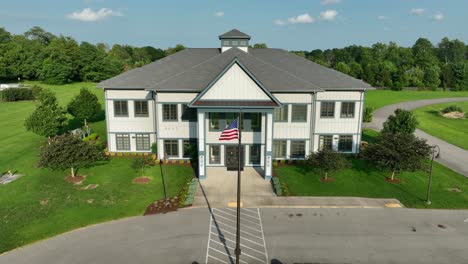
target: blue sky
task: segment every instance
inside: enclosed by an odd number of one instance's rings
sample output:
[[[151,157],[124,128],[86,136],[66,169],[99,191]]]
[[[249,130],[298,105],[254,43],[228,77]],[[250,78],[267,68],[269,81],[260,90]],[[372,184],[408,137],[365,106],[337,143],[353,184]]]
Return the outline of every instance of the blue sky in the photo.
[[[40,0],[0,0],[0,26],[14,33],[22,33],[36,24],[53,33],[71,36],[80,41],[127,44],[138,46],[151,45],[156,47],[165,48],[180,43],[190,47],[216,47],[220,44],[216,36],[235,27],[253,36],[252,43],[265,42],[268,46],[293,50],[308,50],[341,47],[353,44],[368,46],[376,42],[385,42],[394,41],[403,46],[411,46],[418,37],[425,37],[436,43],[443,37],[456,38],[468,43],[468,17],[465,13],[468,9],[468,1],[464,0],[296,0],[169,0],[162,1],[155,0]]]

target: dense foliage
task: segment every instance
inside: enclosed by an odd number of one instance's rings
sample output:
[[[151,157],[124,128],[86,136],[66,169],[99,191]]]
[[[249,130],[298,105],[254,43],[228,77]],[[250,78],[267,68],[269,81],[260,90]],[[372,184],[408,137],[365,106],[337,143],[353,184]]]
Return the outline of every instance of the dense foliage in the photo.
[[[463,109],[460,107],[456,105],[451,105],[449,106],[448,106],[441,110],[441,112],[445,114],[445,113],[456,112],[463,112]]]
[[[82,88],[77,96],[68,104],[67,109],[69,113],[75,117],[80,120],[85,120],[91,121],[102,111],[101,106],[96,95],[92,93],[86,88]]]
[[[26,100],[32,100],[35,98],[32,89],[28,88],[9,88],[2,91],[0,91],[0,101],[10,102]]]
[[[398,173],[404,171],[414,171],[423,168],[425,159],[428,158],[431,152],[431,148],[424,139],[420,139],[412,134],[402,133],[381,133],[375,140],[375,142],[363,149],[362,154],[365,159],[375,164],[379,169],[392,172],[391,179],[394,180],[395,173]]]
[[[331,149],[323,148],[307,157],[306,164],[311,168],[318,168],[323,171],[324,175],[324,179],[327,180],[328,178],[328,173],[338,170],[343,169],[350,166],[350,162],[346,158],[344,155]]]
[[[390,115],[384,123],[382,132],[395,133],[402,133],[411,134],[415,132],[417,125],[418,127],[418,122],[416,117],[413,112],[406,110],[400,109],[396,109],[393,115]]]
[[[38,79],[50,84],[62,84],[77,81],[88,81],[97,82],[114,76],[127,70],[144,65],[186,48],[180,44],[175,47],[164,50],[148,46],[139,48],[126,45],[115,44],[110,48],[107,44],[101,43],[94,45],[87,42],[79,43],[70,37],[56,36],[38,27],[34,27],[22,35],[14,35],[0,27],[0,80]]]
[[[65,115],[65,110],[59,106],[57,99],[54,93],[49,90],[43,90],[39,96],[39,102],[34,112],[30,116],[26,118],[25,122],[25,126],[28,131],[31,131],[41,136],[48,137],[56,135],[59,131],[63,129],[66,124],[67,119]]]
[[[100,146],[90,142],[85,142],[78,137],[70,134],[64,134],[59,136],[56,136],[47,142],[41,149],[39,166],[58,170],[71,169],[71,176],[75,177],[75,170],[80,167],[86,167],[91,165],[98,161],[105,159],[105,156]]]
[[[424,38],[419,38],[412,47],[402,47],[393,42],[388,44],[380,43],[367,47],[352,45],[347,47],[323,50],[318,49],[310,51],[292,51],[296,54],[325,66],[329,67],[363,80],[376,87],[385,87],[399,90],[405,87],[416,87],[422,89],[449,88],[457,90],[468,90],[468,46],[458,39],[452,40],[444,37],[436,47],[428,40]]]

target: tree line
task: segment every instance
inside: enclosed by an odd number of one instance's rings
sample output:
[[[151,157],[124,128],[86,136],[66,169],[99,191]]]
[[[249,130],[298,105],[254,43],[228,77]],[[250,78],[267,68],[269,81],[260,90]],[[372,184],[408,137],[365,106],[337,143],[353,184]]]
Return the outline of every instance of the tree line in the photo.
[[[445,37],[436,45],[425,38],[419,38],[412,47],[405,47],[399,46],[394,42],[386,43],[377,43],[369,47],[353,45],[342,48],[328,49],[324,50],[318,49],[310,51],[292,51],[292,52],[315,62],[363,80],[375,87],[384,87],[399,90],[405,87],[416,87],[422,89],[435,89],[439,88],[458,90],[468,90],[468,46],[462,41],[457,39],[451,40]]]
[[[79,43],[71,37],[63,36],[57,36],[39,27],[34,27],[22,34],[15,35],[0,27],[0,80],[15,80],[19,79],[40,80],[48,84],[62,84],[80,81],[98,82],[114,76],[133,68],[142,66],[176,52],[185,48],[180,44],[175,47],[166,49],[155,48],[150,46],[138,47],[116,44],[111,47],[104,43],[93,44],[86,42]]]

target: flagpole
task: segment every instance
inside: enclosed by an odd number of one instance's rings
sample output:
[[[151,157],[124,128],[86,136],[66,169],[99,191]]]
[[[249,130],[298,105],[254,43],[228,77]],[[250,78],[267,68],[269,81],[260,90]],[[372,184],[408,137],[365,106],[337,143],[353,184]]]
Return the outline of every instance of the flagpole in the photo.
[[[239,264],[239,258],[241,254],[240,243],[240,207],[241,179],[241,130],[242,126],[241,124],[242,120],[241,113],[241,109],[239,109],[238,124],[238,167],[237,188],[237,219],[236,240],[236,247],[235,251],[236,259],[236,264]]]

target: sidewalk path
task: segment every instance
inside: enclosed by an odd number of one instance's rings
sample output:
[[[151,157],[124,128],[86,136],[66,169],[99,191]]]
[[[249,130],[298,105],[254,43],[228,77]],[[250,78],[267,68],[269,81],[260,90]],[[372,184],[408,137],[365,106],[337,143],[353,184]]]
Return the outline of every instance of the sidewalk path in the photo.
[[[428,144],[433,145],[439,145],[441,149],[441,154],[437,161],[455,171],[468,177],[468,151],[428,134],[421,130],[417,129],[415,133],[416,136],[427,140]],[[383,127],[383,124],[390,115],[398,108],[409,110],[411,110],[428,105],[451,102],[468,101],[468,97],[462,97],[460,98],[443,98],[405,102],[389,105],[378,109],[374,112],[373,121],[370,123],[365,123],[363,127],[373,129],[380,131]]]

